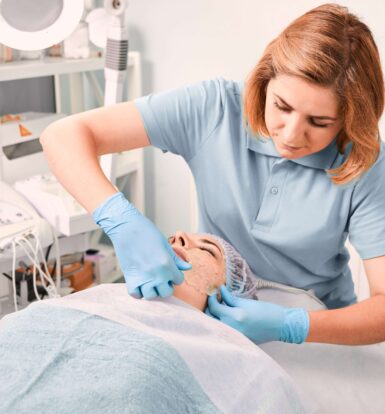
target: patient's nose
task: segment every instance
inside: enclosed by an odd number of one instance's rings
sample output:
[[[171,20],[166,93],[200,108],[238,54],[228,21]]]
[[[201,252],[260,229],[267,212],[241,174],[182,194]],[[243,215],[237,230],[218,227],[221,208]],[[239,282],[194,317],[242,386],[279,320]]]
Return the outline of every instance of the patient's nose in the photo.
[[[187,237],[186,233],[185,233],[181,231],[177,231],[175,234],[175,243],[182,246],[183,247],[188,247],[189,243],[188,237]]]

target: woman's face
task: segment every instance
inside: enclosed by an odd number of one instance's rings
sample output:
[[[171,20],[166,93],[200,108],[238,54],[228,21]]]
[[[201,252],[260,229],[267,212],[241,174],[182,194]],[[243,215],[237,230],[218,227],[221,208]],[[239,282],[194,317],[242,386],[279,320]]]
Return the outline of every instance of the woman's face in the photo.
[[[174,251],[178,256],[192,265],[192,270],[184,271],[185,281],[180,285],[174,285],[174,295],[200,309],[205,310],[207,299],[207,295],[220,286],[225,283],[225,260],[223,251],[220,245],[212,238],[206,235],[187,233],[178,230],[175,234],[168,239]]]
[[[267,128],[278,152],[282,157],[290,159],[300,158],[320,151],[329,145],[340,131],[342,124],[338,110],[338,101],[332,89],[308,82],[299,77],[287,75],[279,75],[268,82],[265,110],[265,120]]]

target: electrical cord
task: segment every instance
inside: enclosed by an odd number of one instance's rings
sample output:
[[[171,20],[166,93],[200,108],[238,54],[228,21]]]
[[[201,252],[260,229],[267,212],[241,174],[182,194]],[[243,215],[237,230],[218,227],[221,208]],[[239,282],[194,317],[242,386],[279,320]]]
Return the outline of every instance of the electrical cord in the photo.
[[[12,274],[13,296],[15,311],[18,311],[16,283],[16,247],[19,246],[23,249],[26,255],[32,264],[33,270],[33,289],[37,300],[42,300],[37,290],[36,274],[38,269],[41,282],[49,298],[59,297],[58,288],[60,288],[61,277],[60,268],[60,258],[58,240],[56,235],[51,227],[54,238],[54,242],[56,249],[56,263],[58,263],[56,275],[56,286],[52,278],[47,265],[41,245],[37,229],[31,231],[26,233],[15,236],[11,241],[13,253],[12,268]],[[35,245],[34,247],[27,238],[31,238],[35,240]],[[42,260],[42,266],[40,265],[39,258],[40,253]],[[10,275],[4,274],[8,277]]]
[[[12,281],[12,277],[8,274],[4,272],[1,274],[6,277],[10,280]]]
[[[60,289],[61,285],[60,286],[61,280],[61,264],[59,247],[59,243],[55,230],[51,225],[51,231],[54,239],[54,243],[50,244],[47,248],[45,259],[46,263],[48,263],[50,253],[53,245],[55,245],[55,256],[56,256],[55,260],[53,264],[52,270],[49,275],[54,275],[55,273],[56,272],[56,284],[58,290]],[[56,268],[59,269],[56,271]]]
[[[15,240],[14,242],[13,240],[13,245],[19,244],[25,251],[27,255],[27,257],[31,260],[33,267],[33,287],[36,299],[41,301],[41,299],[37,291],[36,280],[36,254],[34,259],[29,254],[25,247],[20,243],[20,240]],[[45,281],[44,283],[44,278],[42,277],[42,273],[40,273],[43,286],[49,296],[49,293],[46,288]],[[15,303],[15,309],[17,312],[17,306]],[[14,294],[15,292],[15,284],[14,286]],[[15,277],[16,276],[13,276],[13,281]],[[39,269],[41,270],[40,267],[39,265]]]
[[[40,299],[41,299],[46,295],[46,291],[45,290],[42,286],[38,285],[37,284],[37,288]],[[11,281],[12,281],[12,278],[8,273],[2,272],[2,275]],[[16,279],[16,283],[18,282]],[[39,289],[41,290],[39,293]],[[29,286],[28,287],[29,289]]]
[[[45,257],[46,262],[48,262],[50,252],[53,244],[50,244],[47,248],[46,254]]]
[[[17,301],[16,292],[16,273],[15,275],[16,269],[16,245],[14,241],[12,240],[13,257],[12,264],[12,277],[13,291],[13,295],[15,311],[18,311]]]
[[[43,285],[46,290],[49,297],[55,297],[58,293],[56,290],[55,284],[48,271],[47,265],[45,261],[43,255],[43,263],[45,271],[41,268],[39,261],[38,253],[43,251],[37,249],[41,248],[41,246],[34,233],[34,235],[36,242],[36,248],[35,252],[33,247],[26,237],[20,236],[15,239],[16,244],[22,247],[25,252],[27,256],[34,265],[34,283],[36,279],[36,267],[39,271],[39,274]],[[31,257],[28,251],[22,242],[25,242],[32,251],[34,253],[34,257]],[[50,288],[46,283],[46,281],[51,284]]]
[[[44,280],[42,280],[43,285],[47,288],[47,293],[50,288],[52,291],[49,297],[56,297],[60,296],[58,292],[61,286],[61,268],[60,259],[59,244],[58,239],[55,232],[51,226],[51,230],[54,240],[56,258],[55,263],[59,263],[58,264],[56,275],[56,289],[55,284],[52,278],[47,265],[47,260],[44,259],[44,254],[39,240],[39,236],[37,231],[32,232],[33,236],[36,241],[36,247],[35,256],[38,260],[38,255],[37,250],[39,250],[40,255],[41,255],[45,271],[42,275],[47,277],[47,281],[51,284],[51,288],[46,287]],[[31,243],[25,238],[22,239],[30,246],[31,250],[33,250]]]
[[[52,275],[55,271],[56,269],[56,284],[57,292],[59,292],[61,287],[61,260],[60,256],[59,241],[55,230],[51,225],[51,231],[53,235],[55,248],[55,257],[56,255],[53,271]]]

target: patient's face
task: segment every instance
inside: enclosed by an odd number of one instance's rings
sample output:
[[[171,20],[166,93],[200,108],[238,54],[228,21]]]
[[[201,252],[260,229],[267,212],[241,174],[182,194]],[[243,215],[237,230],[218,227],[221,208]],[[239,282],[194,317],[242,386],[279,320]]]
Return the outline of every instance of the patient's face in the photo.
[[[180,299],[185,301],[202,310],[206,307],[207,297],[211,292],[225,282],[225,258],[221,247],[216,240],[206,235],[187,233],[178,231],[168,239],[173,249],[178,256],[192,265],[192,270],[184,271],[185,281],[180,285],[174,285],[174,295]]]

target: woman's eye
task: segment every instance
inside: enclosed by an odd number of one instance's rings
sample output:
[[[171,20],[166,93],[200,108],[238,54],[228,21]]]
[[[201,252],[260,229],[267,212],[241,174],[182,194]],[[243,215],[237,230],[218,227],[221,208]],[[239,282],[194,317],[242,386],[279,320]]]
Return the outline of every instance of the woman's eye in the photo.
[[[315,120],[311,120],[311,124],[316,127],[323,128],[325,128],[329,125],[322,124],[318,124],[315,122],[313,121]]]
[[[207,252],[213,256],[214,257],[215,257],[214,253],[210,250],[202,247],[200,247],[200,250],[206,251]]]
[[[312,119],[311,118],[310,123],[314,126],[320,128],[324,128],[328,127],[328,124],[318,124]],[[279,106],[277,102],[274,102],[274,104],[280,111],[288,113],[289,111],[290,113],[290,109],[289,109],[285,107]]]
[[[277,102],[274,102],[274,105],[281,111],[286,112],[290,112],[290,109],[283,107],[280,106],[280,104],[279,106]]]

